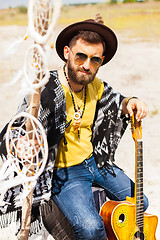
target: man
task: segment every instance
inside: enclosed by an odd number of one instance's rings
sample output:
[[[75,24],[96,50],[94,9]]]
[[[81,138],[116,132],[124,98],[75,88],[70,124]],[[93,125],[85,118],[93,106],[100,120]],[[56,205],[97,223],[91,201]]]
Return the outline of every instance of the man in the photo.
[[[114,92],[110,86],[96,77],[99,67],[109,62],[114,55],[117,49],[117,39],[113,31],[104,25],[90,19],[73,24],[64,29],[59,35],[56,42],[56,49],[58,54],[65,64],[60,70],[51,72],[50,80],[42,90],[39,114],[39,119],[45,128],[48,140],[49,148],[49,153],[48,164],[44,172],[39,179],[34,194],[35,199],[51,191],[51,197],[65,216],[66,216],[72,226],[77,239],[93,240],[106,240],[106,235],[103,222],[96,209],[93,197],[92,188],[92,184],[95,183],[103,187],[106,191],[108,197],[113,200],[123,201],[128,196],[133,196],[134,192],[134,184],[121,169],[116,166],[114,162],[114,156],[118,143],[124,132],[127,126],[125,114],[132,115],[136,110],[136,118],[139,120],[147,116],[148,112],[146,104],[135,97],[125,97],[118,93]],[[26,98],[18,111],[26,110],[27,104]],[[149,204],[147,199],[144,195],[144,211]],[[43,180],[52,178],[52,187],[47,185],[49,181]],[[49,163],[52,163],[52,167],[49,168]],[[53,172],[53,163],[55,160],[54,170]]]

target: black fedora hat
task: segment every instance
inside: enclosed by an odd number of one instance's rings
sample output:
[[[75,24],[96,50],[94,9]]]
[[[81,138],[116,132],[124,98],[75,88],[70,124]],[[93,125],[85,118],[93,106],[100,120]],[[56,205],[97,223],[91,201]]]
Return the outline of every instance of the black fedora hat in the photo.
[[[117,43],[117,38],[114,32],[108,27],[103,24],[97,22],[93,19],[87,19],[87,20],[75,23],[70,25],[60,32],[60,33],[57,38],[56,43],[56,50],[59,56],[62,60],[66,62],[66,60],[64,57],[64,53],[63,53],[65,45],[66,46],[68,46],[71,39],[81,31],[90,31],[98,33],[101,36],[105,43],[106,47],[105,53],[104,54],[105,58],[102,64],[103,65],[110,61],[113,57],[117,49],[118,41]]]

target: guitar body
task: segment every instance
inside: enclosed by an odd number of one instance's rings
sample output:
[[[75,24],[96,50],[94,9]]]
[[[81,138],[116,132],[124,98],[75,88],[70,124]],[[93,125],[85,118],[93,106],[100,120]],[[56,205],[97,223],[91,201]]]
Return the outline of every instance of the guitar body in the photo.
[[[141,121],[137,121],[135,115],[135,111],[131,118],[131,124],[132,136],[135,142],[135,189],[134,198],[126,197],[126,201],[107,201],[102,207],[100,213],[103,219],[107,235],[107,240],[132,240],[136,239],[145,240],[157,240],[155,235],[158,222],[158,216],[148,214],[143,212],[144,208],[143,193],[143,153],[142,132]]]
[[[102,216],[106,231],[108,240],[133,240],[135,233],[139,230],[135,221],[136,213],[136,205],[128,201],[124,201],[120,202],[116,201],[107,201],[102,207],[100,213],[101,217]],[[158,221],[158,220],[157,216],[144,213],[144,232],[143,230],[145,240],[156,240],[156,238],[155,234]]]

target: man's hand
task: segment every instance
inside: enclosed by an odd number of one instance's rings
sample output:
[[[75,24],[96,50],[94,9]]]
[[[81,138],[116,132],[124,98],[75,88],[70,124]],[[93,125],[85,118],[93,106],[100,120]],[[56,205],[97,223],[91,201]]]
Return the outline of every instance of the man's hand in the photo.
[[[148,108],[146,104],[141,100],[136,98],[126,98],[123,100],[122,107],[122,114],[129,114],[131,116],[133,115],[133,111],[136,110],[136,120],[139,121],[148,115]]]

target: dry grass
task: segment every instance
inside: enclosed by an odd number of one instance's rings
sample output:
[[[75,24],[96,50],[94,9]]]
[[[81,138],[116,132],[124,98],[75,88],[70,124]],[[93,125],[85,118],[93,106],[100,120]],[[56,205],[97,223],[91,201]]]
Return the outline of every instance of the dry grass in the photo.
[[[0,11],[0,24],[1,26],[14,25],[27,25],[28,20],[27,15],[28,14],[20,13],[18,9],[3,9],[1,10]]]
[[[141,39],[145,41],[156,40],[154,41],[159,41],[160,37],[160,2],[156,2],[150,1],[152,2],[136,3],[131,3],[127,4],[121,3],[113,5],[107,4],[108,3],[102,4],[91,5],[79,6],[65,6],[63,7],[59,21],[59,25],[65,25],[81,20],[88,18],[94,18],[96,12],[100,12],[103,17],[106,24],[112,28],[117,32],[121,33],[128,38],[136,38]],[[18,9],[9,9],[7,10],[0,10],[0,25],[27,25],[27,14],[20,13]]]
[[[100,12],[104,19],[106,25],[110,26],[112,28],[117,32],[122,33],[127,35],[127,37],[134,38],[139,38],[146,41],[154,40],[158,41],[160,38],[160,2],[147,2],[143,3],[133,3],[127,4],[121,3],[113,5],[108,4],[104,4],[90,5],[84,7],[80,6],[75,7],[75,6],[70,7],[68,6],[64,7],[60,18],[59,23],[64,24],[69,24],[78,20],[82,20],[86,18],[93,18],[96,12]]]
[[[159,110],[158,106],[155,106],[154,104],[153,109],[150,114],[150,117],[153,118],[154,116],[159,114]]]

